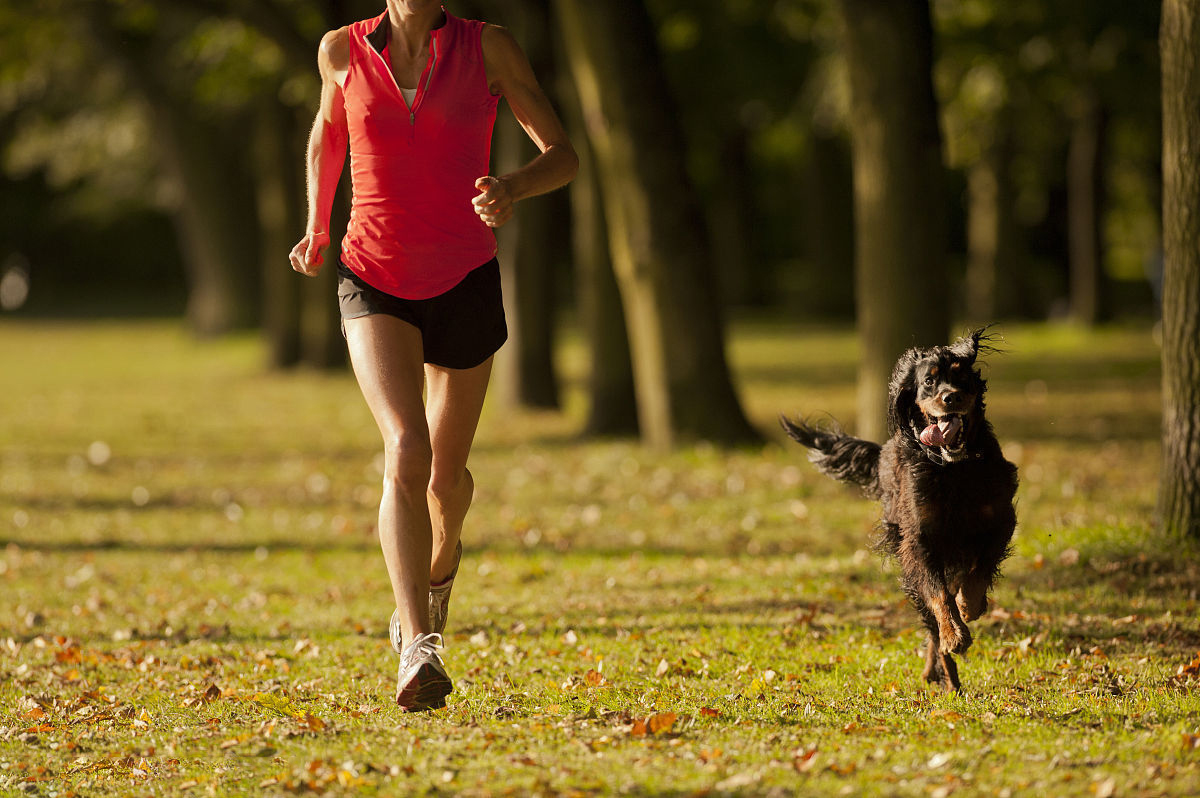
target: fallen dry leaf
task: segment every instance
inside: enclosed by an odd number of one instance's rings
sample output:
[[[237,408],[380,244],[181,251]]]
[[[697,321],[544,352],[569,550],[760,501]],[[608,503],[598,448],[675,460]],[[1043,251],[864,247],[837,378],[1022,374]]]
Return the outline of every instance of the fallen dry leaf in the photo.
[[[311,731],[323,731],[327,725],[324,720],[305,711],[304,717],[300,719],[301,725]]]
[[[807,772],[813,768],[816,763],[816,755],[818,750],[815,746],[804,750],[798,750],[793,758],[793,768],[798,772]]]
[[[677,718],[676,713],[670,712],[658,713],[650,717],[647,722],[648,729],[651,734],[668,733],[673,726]]]
[[[648,717],[634,720],[630,732],[631,736],[638,737],[650,735],[667,733],[671,730],[677,718],[676,712],[663,712]]]

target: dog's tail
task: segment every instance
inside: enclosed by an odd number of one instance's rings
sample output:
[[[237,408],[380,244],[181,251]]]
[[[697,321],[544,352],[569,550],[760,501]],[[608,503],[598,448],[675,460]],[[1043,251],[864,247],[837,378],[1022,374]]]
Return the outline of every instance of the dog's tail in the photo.
[[[784,417],[780,417],[781,425],[791,438],[809,449],[809,458],[822,473],[844,482],[860,485],[872,496],[878,496],[879,488],[878,472],[881,446],[877,443],[853,437],[842,432],[840,428],[824,429],[800,420],[794,422]]]

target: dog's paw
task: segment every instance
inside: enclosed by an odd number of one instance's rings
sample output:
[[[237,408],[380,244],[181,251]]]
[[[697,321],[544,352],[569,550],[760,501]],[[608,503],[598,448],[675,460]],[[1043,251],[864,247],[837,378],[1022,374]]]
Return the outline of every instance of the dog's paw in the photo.
[[[947,624],[940,631],[939,651],[944,654],[964,654],[972,643],[972,637],[970,631],[965,625],[955,624]]]
[[[965,596],[963,591],[959,590],[955,598],[957,607],[961,616],[964,621],[972,621],[982,616],[987,612],[988,604],[988,599],[986,594],[973,599]]]

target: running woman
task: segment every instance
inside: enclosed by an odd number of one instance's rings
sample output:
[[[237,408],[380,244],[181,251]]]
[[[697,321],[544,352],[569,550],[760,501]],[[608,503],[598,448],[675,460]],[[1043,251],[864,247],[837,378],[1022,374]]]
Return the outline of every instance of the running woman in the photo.
[[[377,528],[396,606],[388,626],[393,649],[400,655],[396,701],[405,712],[440,708],[453,688],[441,657],[450,594],[462,555],[460,536],[475,484],[466,464],[482,408],[494,354],[507,338],[493,228],[510,220],[516,201],[562,187],[576,175],[577,156],[517,41],[502,27],[455,17],[437,0],[388,0],[384,14],[326,33],[318,50],[322,96],[308,145],[308,230],[290,253],[291,268],[309,277],[318,274],[329,242],[329,218],[337,186],[349,151],[353,201],[338,269],[338,299],[350,357],[359,387],[382,435],[386,467]],[[499,97],[503,97],[541,153],[518,170],[498,177],[490,174],[490,141]]]

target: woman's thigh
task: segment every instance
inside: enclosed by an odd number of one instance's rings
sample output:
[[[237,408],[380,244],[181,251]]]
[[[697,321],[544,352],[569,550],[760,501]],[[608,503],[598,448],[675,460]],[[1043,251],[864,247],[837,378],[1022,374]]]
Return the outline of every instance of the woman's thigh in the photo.
[[[424,449],[429,447],[429,433],[422,396],[424,376],[422,340],[420,331],[411,324],[389,315],[376,314],[345,320],[346,339],[351,362],[359,387],[384,439],[385,447],[420,443]]]

